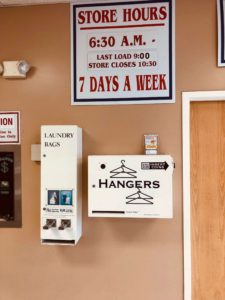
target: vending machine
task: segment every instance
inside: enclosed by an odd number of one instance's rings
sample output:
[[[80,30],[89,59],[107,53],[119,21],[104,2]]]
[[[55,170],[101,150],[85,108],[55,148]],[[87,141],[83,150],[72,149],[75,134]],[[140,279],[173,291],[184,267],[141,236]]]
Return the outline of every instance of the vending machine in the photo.
[[[72,125],[52,126],[41,126],[41,240],[42,244],[73,245],[77,243],[82,233],[82,185],[81,179],[82,159],[82,129],[77,126]]]
[[[173,158],[169,155],[104,155],[102,156],[89,156],[88,161],[88,209],[90,217],[116,217],[125,218],[129,217],[134,218],[172,218],[173,214],[172,178],[174,167]]]

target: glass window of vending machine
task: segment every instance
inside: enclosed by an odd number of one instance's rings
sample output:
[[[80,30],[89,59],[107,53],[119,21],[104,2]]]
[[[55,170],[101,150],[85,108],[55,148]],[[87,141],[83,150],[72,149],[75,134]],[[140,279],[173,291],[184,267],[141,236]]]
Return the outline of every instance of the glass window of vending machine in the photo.
[[[21,202],[21,145],[1,145],[0,148],[0,227],[22,227]]]

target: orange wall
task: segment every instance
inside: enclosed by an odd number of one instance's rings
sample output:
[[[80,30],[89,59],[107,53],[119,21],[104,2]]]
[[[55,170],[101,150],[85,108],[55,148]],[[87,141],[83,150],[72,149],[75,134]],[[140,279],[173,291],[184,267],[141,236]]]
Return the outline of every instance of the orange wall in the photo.
[[[27,80],[6,80],[0,77],[0,110],[21,110],[22,126],[22,201],[23,229],[0,229],[0,300],[56,300],[61,299],[92,300],[183,300],[182,216],[181,92],[189,90],[211,90],[224,89],[225,83],[224,69],[217,69],[216,0],[176,0],[176,77],[177,95],[175,104],[126,106],[114,106],[78,107],[70,105],[70,5],[55,5],[0,8],[0,60],[27,59],[33,67]],[[170,220],[126,219],[87,218],[87,154],[143,154],[143,133],[158,133],[160,138],[160,152],[172,155],[176,163],[174,175],[174,218]],[[84,163],[83,168],[83,236],[77,247],[41,246],[39,237],[40,165],[30,160],[30,145],[40,141],[40,128],[41,124],[76,124],[83,128]]]

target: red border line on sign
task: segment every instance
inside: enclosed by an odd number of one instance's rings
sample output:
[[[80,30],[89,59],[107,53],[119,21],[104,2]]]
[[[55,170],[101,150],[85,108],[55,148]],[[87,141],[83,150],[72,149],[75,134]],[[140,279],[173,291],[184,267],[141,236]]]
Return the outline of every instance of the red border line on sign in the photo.
[[[118,26],[104,26],[100,27],[102,26],[96,27],[81,27],[80,30],[90,30],[107,29],[112,29],[129,28],[146,27],[150,27],[165,26],[165,23],[160,23],[156,24],[146,24],[134,25]]]

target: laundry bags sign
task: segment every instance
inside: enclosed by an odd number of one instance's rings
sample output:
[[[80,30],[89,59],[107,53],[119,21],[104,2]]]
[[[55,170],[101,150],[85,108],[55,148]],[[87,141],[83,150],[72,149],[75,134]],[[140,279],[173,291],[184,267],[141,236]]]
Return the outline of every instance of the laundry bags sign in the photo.
[[[73,75],[72,82],[72,104],[97,104],[170,103],[174,102],[175,81],[174,54],[174,0],[151,0],[149,1],[104,3],[102,4],[81,4],[72,6],[72,53],[73,57],[72,70]]]
[[[89,216],[96,217],[125,217],[148,218],[172,218],[172,176],[174,167],[173,160],[170,155],[154,155],[150,156],[146,155],[124,156],[117,155],[113,156],[89,156],[88,161],[88,203]]]

